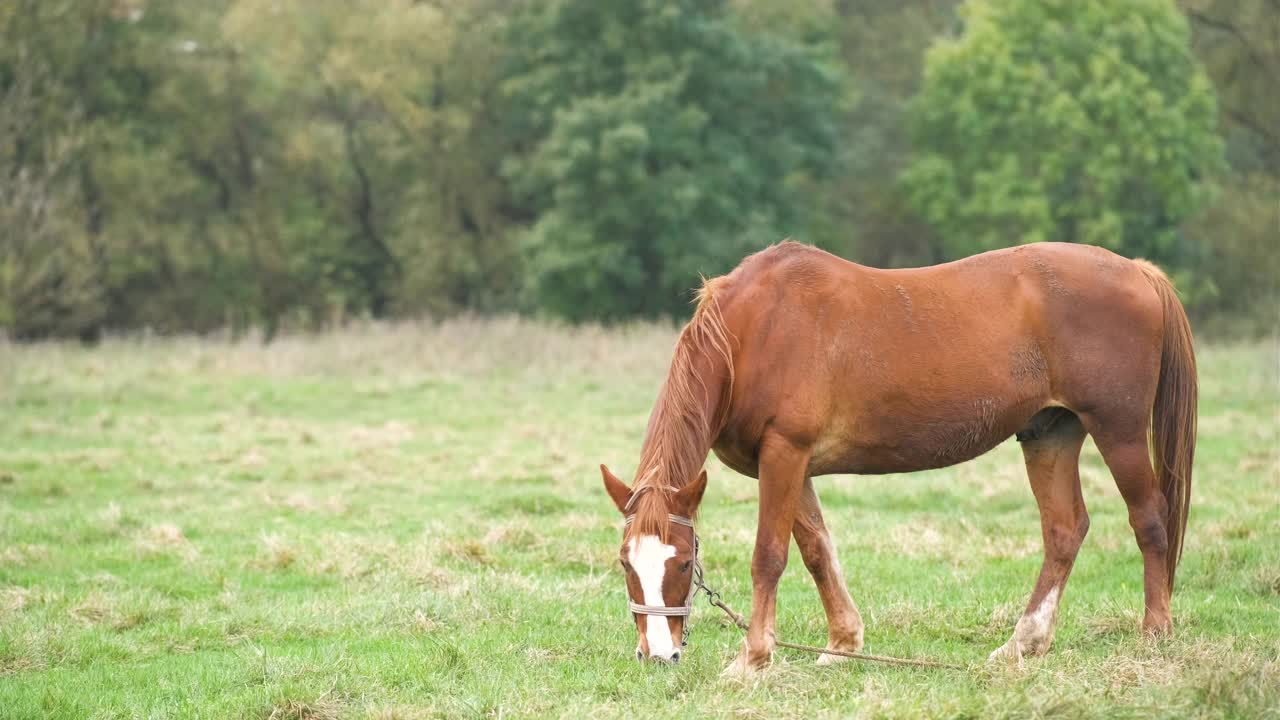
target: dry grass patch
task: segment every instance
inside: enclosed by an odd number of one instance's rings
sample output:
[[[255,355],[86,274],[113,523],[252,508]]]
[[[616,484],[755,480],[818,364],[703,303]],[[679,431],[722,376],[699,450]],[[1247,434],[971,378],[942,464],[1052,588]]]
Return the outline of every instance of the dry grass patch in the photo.
[[[86,627],[98,625],[111,625],[116,614],[116,610],[113,601],[102,593],[93,590],[78,603],[68,610],[68,614]]]
[[[894,526],[887,534],[877,534],[870,537],[871,548],[880,553],[895,553],[917,559],[940,559],[956,565],[980,564],[987,559],[1021,558],[1039,555],[1042,549],[1042,541],[1038,534],[993,536],[966,520],[962,519],[944,527],[927,520],[911,521]]]
[[[1028,482],[1024,465],[1020,462],[1002,461],[997,463],[979,462],[961,464],[955,470],[957,485],[969,494],[974,491],[986,499],[1005,496],[1020,498],[1029,495]]]
[[[59,642],[57,630],[43,626],[35,627],[29,626],[20,630],[15,627],[15,632],[6,632],[3,636],[4,641],[0,643],[0,686],[8,680],[5,676],[44,670],[57,663],[57,658],[64,654],[62,650],[65,646]]]
[[[28,610],[43,607],[48,607],[65,602],[65,591],[40,586],[32,587],[24,587],[15,585],[0,589],[0,618],[7,614],[15,614]]]
[[[1201,413],[1198,419],[1198,432],[1202,434],[1211,435],[1230,434],[1235,433],[1246,427],[1253,427],[1258,420],[1253,414],[1239,410],[1227,410],[1216,414],[1207,414]]]
[[[1081,622],[1084,627],[1086,637],[1095,640],[1110,637],[1128,637],[1140,631],[1141,625],[1141,616],[1138,610],[1120,605],[1114,602],[1108,602],[1098,611],[1082,618]]]
[[[1109,689],[1116,690],[1153,684],[1168,685],[1180,679],[1187,662],[1183,658],[1146,655],[1138,656],[1116,653],[1104,660],[1099,671],[1100,676],[1105,678]]]
[[[439,558],[434,545],[416,544],[403,549],[390,558],[392,570],[414,583],[437,589],[445,587],[453,582],[453,575],[438,563]]]
[[[537,549],[547,542],[545,537],[533,531],[527,522],[518,520],[496,525],[489,529],[481,541],[485,546],[506,545],[513,545],[528,549]]]
[[[563,513],[558,519],[557,524],[562,529],[574,531],[592,531],[607,527],[621,528],[622,519],[620,515],[613,514],[605,515],[598,513],[570,512]]]
[[[1255,572],[1254,579],[1254,586],[1259,593],[1280,596],[1280,566],[1273,565],[1273,566],[1260,568]]]
[[[197,558],[200,554],[199,550],[184,534],[182,529],[171,522],[150,526],[135,539],[135,544],[143,551],[150,554],[156,554],[175,555],[189,561]]]
[[[286,508],[301,513],[334,516],[345,515],[350,508],[343,497],[335,494],[319,497],[303,492],[294,492],[283,497],[267,492],[260,494],[260,499],[265,506],[276,508]]]
[[[388,565],[391,558],[401,552],[401,548],[394,540],[362,537],[345,533],[323,534],[318,540],[314,555],[307,563],[307,571],[319,574],[331,574],[346,579],[365,577]]]
[[[56,436],[65,431],[65,427],[61,425],[48,421],[35,420],[27,423],[24,427],[23,434],[29,437]]]
[[[252,564],[256,567],[264,569],[281,570],[291,567],[299,558],[299,549],[282,535],[272,533],[262,535],[259,541],[258,553]]]
[[[405,379],[392,387],[419,381],[424,372],[440,377],[485,375],[501,367],[537,372],[578,373],[606,368],[617,377],[652,375],[666,366],[678,330],[673,325],[645,324],[606,329],[596,325],[554,326],[515,316],[483,318],[461,316],[440,321],[352,322],[338,332],[317,335],[308,333],[283,333],[266,345],[256,332],[222,342],[183,338],[163,341],[169,350],[163,370],[167,375],[220,375],[288,377],[343,373],[354,367],[385,376]],[[100,356],[137,353],[137,339],[111,338],[103,342],[98,352]]]
[[[426,634],[438,629],[441,625],[440,621],[424,612],[421,608],[415,610],[410,621],[410,627],[416,632]]]
[[[37,544],[14,544],[0,550],[0,566],[10,565],[15,566],[23,566],[29,563],[47,560],[50,552],[46,546]]]
[[[1237,472],[1246,473],[1259,473],[1274,480],[1280,479],[1280,458],[1274,453],[1256,453],[1241,457],[1236,466]]]
[[[1256,672],[1280,680],[1280,665],[1274,660],[1264,660],[1253,654],[1236,652],[1228,643],[1201,638],[1188,645],[1176,640],[1139,639],[1136,651],[1129,653],[1117,652],[1104,659],[1098,672],[1112,690],[1153,685],[1185,684],[1194,676],[1211,683],[1219,681],[1225,676],[1233,677]]]
[[[1020,601],[1000,603],[994,607],[988,620],[986,628],[989,633],[998,635],[1012,632],[1025,607],[1028,597]]]
[[[33,592],[28,588],[18,587],[14,586],[0,589],[0,615],[16,613],[23,610],[31,604]]]
[[[273,703],[263,715],[266,720],[340,720],[345,706],[335,700],[322,696],[316,700],[306,701],[294,699],[282,699]]]
[[[461,542],[450,542],[445,545],[446,551],[453,557],[471,564],[486,566],[490,566],[496,563],[496,558],[482,540],[469,539]]]
[[[1105,497],[1114,494],[1118,494],[1114,481],[1107,468],[1082,462],[1079,467],[1079,473],[1081,481],[1082,493],[1087,502],[1092,499]]]
[[[425,710],[404,705],[375,704],[365,708],[365,720],[423,720],[437,717],[436,713],[431,713]]]
[[[124,516],[123,510],[118,503],[111,501],[98,515],[100,529],[106,534],[112,536],[117,535],[122,531],[122,527]]]
[[[388,421],[380,426],[358,426],[348,431],[346,435],[349,442],[364,449],[374,449],[396,447],[414,438],[415,434],[413,429],[408,425],[399,421]]]
[[[156,603],[154,599],[132,595],[124,596],[107,593],[94,589],[68,610],[69,615],[85,627],[103,627],[118,631],[124,631],[136,628],[151,622],[161,615],[169,614],[170,610]]]
[[[127,463],[127,456],[122,451],[112,448],[91,448],[69,452],[68,460],[83,468],[99,472],[105,472],[117,469]]]

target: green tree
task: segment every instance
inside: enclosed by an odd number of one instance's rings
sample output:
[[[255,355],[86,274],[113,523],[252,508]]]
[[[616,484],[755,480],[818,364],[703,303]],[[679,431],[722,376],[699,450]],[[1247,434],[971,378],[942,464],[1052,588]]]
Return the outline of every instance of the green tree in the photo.
[[[790,234],[802,235],[808,205],[803,189],[832,170],[842,85],[828,49],[803,45],[777,36],[749,33],[736,26],[726,3],[701,0],[560,0],[532,5],[507,35],[512,57],[504,85],[513,155],[505,167],[519,205],[533,221],[527,244],[531,289],[538,306],[571,319],[686,313],[687,290],[698,273],[722,273],[746,253]]]
[[[914,205],[942,236],[946,254],[953,257],[1010,244],[1049,240],[1089,243],[1187,268],[1198,251],[1180,236],[1179,224],[1203,203],[1208,192],[1204,177],[1220,165],[1221,143],[1214,132],[1216,108],[1211,85],[1190,51],[1187,21],[1169,0],[971,0],[960,8],[964,27],[958,37],[939,39],[927,54],[922,88],[912,105],[915,154],[902,179]]]
[[[934,38],[954,23],[956,0],[825,0],[813,3],[797,3],[790,0],[732,0],[741,24],[757,32],[783,33],[801,42],[831,43],[836,49],[842,71],[849,79],[840,122],[835,173],[810,189],[816,202],[806,229],[806,240],[861,263],[890,267],[928,264],[936,259],[935,238],[906,201],[901,186],[884,180],[899,175],[909,156],[909,138],[904,120],[906,103],[918,88],[925,49]]]
[[[104,288],[96,244],[79,221],[87,139],[93,126],[84,108],[90,101],[79,92],[78,82],[90,69],[90,57],[103,52],[92,29],[108,20],[101,3],[23,0],[0,5],[0,329],[22,339],[52,334],[91,336],[103,317]]]
[[[403,269],[394,310],[402,314],[455,312],[462,309],[477,311],[510,310],[515,307],[522,284],[522,270],[507,185],[500,172],[501,158],[509,148],[503,132],[503,103],[499,86],[511,5],[507,0],[460,0],[440,5],[454,37],[448,54],[430,68],[431,83],[427,101],[440,120],[431,124],[428,132],[413,134],[413,151],[404,154],[399,166],[407,187],[397,220],[394,247]]]
[[[1204,269],[1216,284],[1214,297],[1201,304],[1204,310],[1237,315],[1247,323],[1251,318],[1274,332],[1280,313],[1280,254],[1277,250],[1277,230],[1280,224],[1280,92],[1275,92],[1280,79],[1280,13],[1273,0],[1178,0],[1191,21],[1194,47],[1214,82],[1219,106],[1219,123],[1226,142],[1227,169],[1217,181],[1223,186],[1215,201],[1188,224],[1188,237],[1210,249]]]
[[[1190,20],[1193,33],[1193,46],[1214,83],[1222,122],[1228,141],[1228,158],[1232,165],[1245,173],[1260,170],[1280,178],[1280,92],[1275,92],[1280,83],[1280,9],[1273,0],[1178,0]]]
[[[377,314],[494,306],[513,283],[503,218],[497,208],[502,189],[497,170],[501,145],[493,141],[490,98],[496,85],[493,34],[504,17],[493,0],[471,0],[441,5],[403,0],[237,0],[222,22],[225,42],[241,50],[256,82],[247,100],[250,113],[267,119],[277,139],[266,148],[262,179],[274,196],[262,210],[273,221],[262,234],[275,237],[288,277],[301,279],[298,297],[286,299],[283,306],[304,305],[312,316],[327,319],[334,309]]]

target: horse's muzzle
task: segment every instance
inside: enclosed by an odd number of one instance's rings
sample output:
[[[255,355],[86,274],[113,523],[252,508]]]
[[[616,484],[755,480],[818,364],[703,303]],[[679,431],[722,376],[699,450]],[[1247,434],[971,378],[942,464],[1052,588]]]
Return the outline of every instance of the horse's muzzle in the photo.
[[[648,659],[659,664],[675,664],[679,663],[681,655],[681,651],[675,650],[670,657],[664,657],[655,655],[651,655]],[[640,657],[641,653],[637,650],[637,656]]]

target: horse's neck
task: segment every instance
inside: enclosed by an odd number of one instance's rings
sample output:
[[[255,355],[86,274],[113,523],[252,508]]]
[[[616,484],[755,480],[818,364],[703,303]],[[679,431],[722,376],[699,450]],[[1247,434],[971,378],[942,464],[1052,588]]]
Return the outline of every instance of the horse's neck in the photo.
[[[732,359],[687,345],[690,341],[685,332],[682,336],[670,370],[649,419],[637,474],[637,486],[653,484],[680,488],[691,482],[701,468],[722,425],[729,400],[731,369],[724,366]]]

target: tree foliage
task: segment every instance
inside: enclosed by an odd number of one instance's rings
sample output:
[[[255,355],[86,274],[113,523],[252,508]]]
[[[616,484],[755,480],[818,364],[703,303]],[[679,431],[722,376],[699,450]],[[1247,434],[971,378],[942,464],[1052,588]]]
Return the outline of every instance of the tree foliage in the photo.
[[[490,26],[475,19],[495,14],[488,0],[451,4],[446,8],[406,0],[361,2],[120,0],[23,0],[15,12],[0,11],[0,27],[12,41],[0,49],[0,88],[15,101],[6,103],[0,145],[5,219],[11,235],[0,246],[0,324],[19,336],[90,333],[102,327],[149,327],[161,330],[264,326],[269,333],[282,322],[314,326],[348,315],[480,307],[511,284],[512,252],[504,251],[496,145],[487,129],[497,125],[482,98],[493,91]],[[473,281],[461,292],[445,279],[461,275]]]
[[[1212,205],[1189,222],[1187,231],[1190,241],[1204,249],[1206,261],[1196,269],[1217,291],[1201,301],[1201,308],[1263,319],[1274,327],[1280,315],[1280,241],[1276,236],[1280,225],[1280,94],[1275,91],[1280,85],[1280,8],[1271,0],[1180,0],[1193,29],[1193,46],[1214,83],[1219,101],[1219,122],[1229,164],[1218,180],[1223,187]]]
[[[830,98],[840,96],[841,85],[828,52],[786,39],[744,32],[722,2],[649,0],[561,0],[533,6],[513,27],[510,69],[504,82],[516,151],[505,164],[519,203],[535,220],[528,237],[531,290],[538,306],[569,318],[633,316],[680,311],[693,277],[727,271],[743,255],[790,234],[801,234],[808,207],[801,189],[831,173],[838,116]]]
[[[1206,176],[1218,168],[1222,146],[1215,132],[1216,112],[1211,84],[1188,49],[1188,24],[1171,3],[1164,0],[1116,3],[1105,0],[971,0],[962,7],[963,32],[957,37],[940,39],[928,52],[921,91],[912,106],[915,155],[903,178],[914,205],[942,234],[947,255],[952,257],[1020,242],[1051,240],[1088,243],[1185,267],[1194,250],[1181,241],[1179,225],[1208,199]]]
[[[1198,310],[1276,315],[1276,193],[1280,183],[1279,96],[1270,91],[1280,70],[1280,20],[1270,0],[1179,0],[1173,1],[889,0],[540,0],[513,4],[504,0],[12,0],[0,4],[0,334],[91,338],[103,331],[144,328],[164,332],[322,327],[351,317],[502,311],[543,312],[576,320],[683,314],[698,274],[722,273],[748,252],[789,235],[868,264],[902,267],[1039,238],[1091,242],[1157,261],[1179,274]]]

